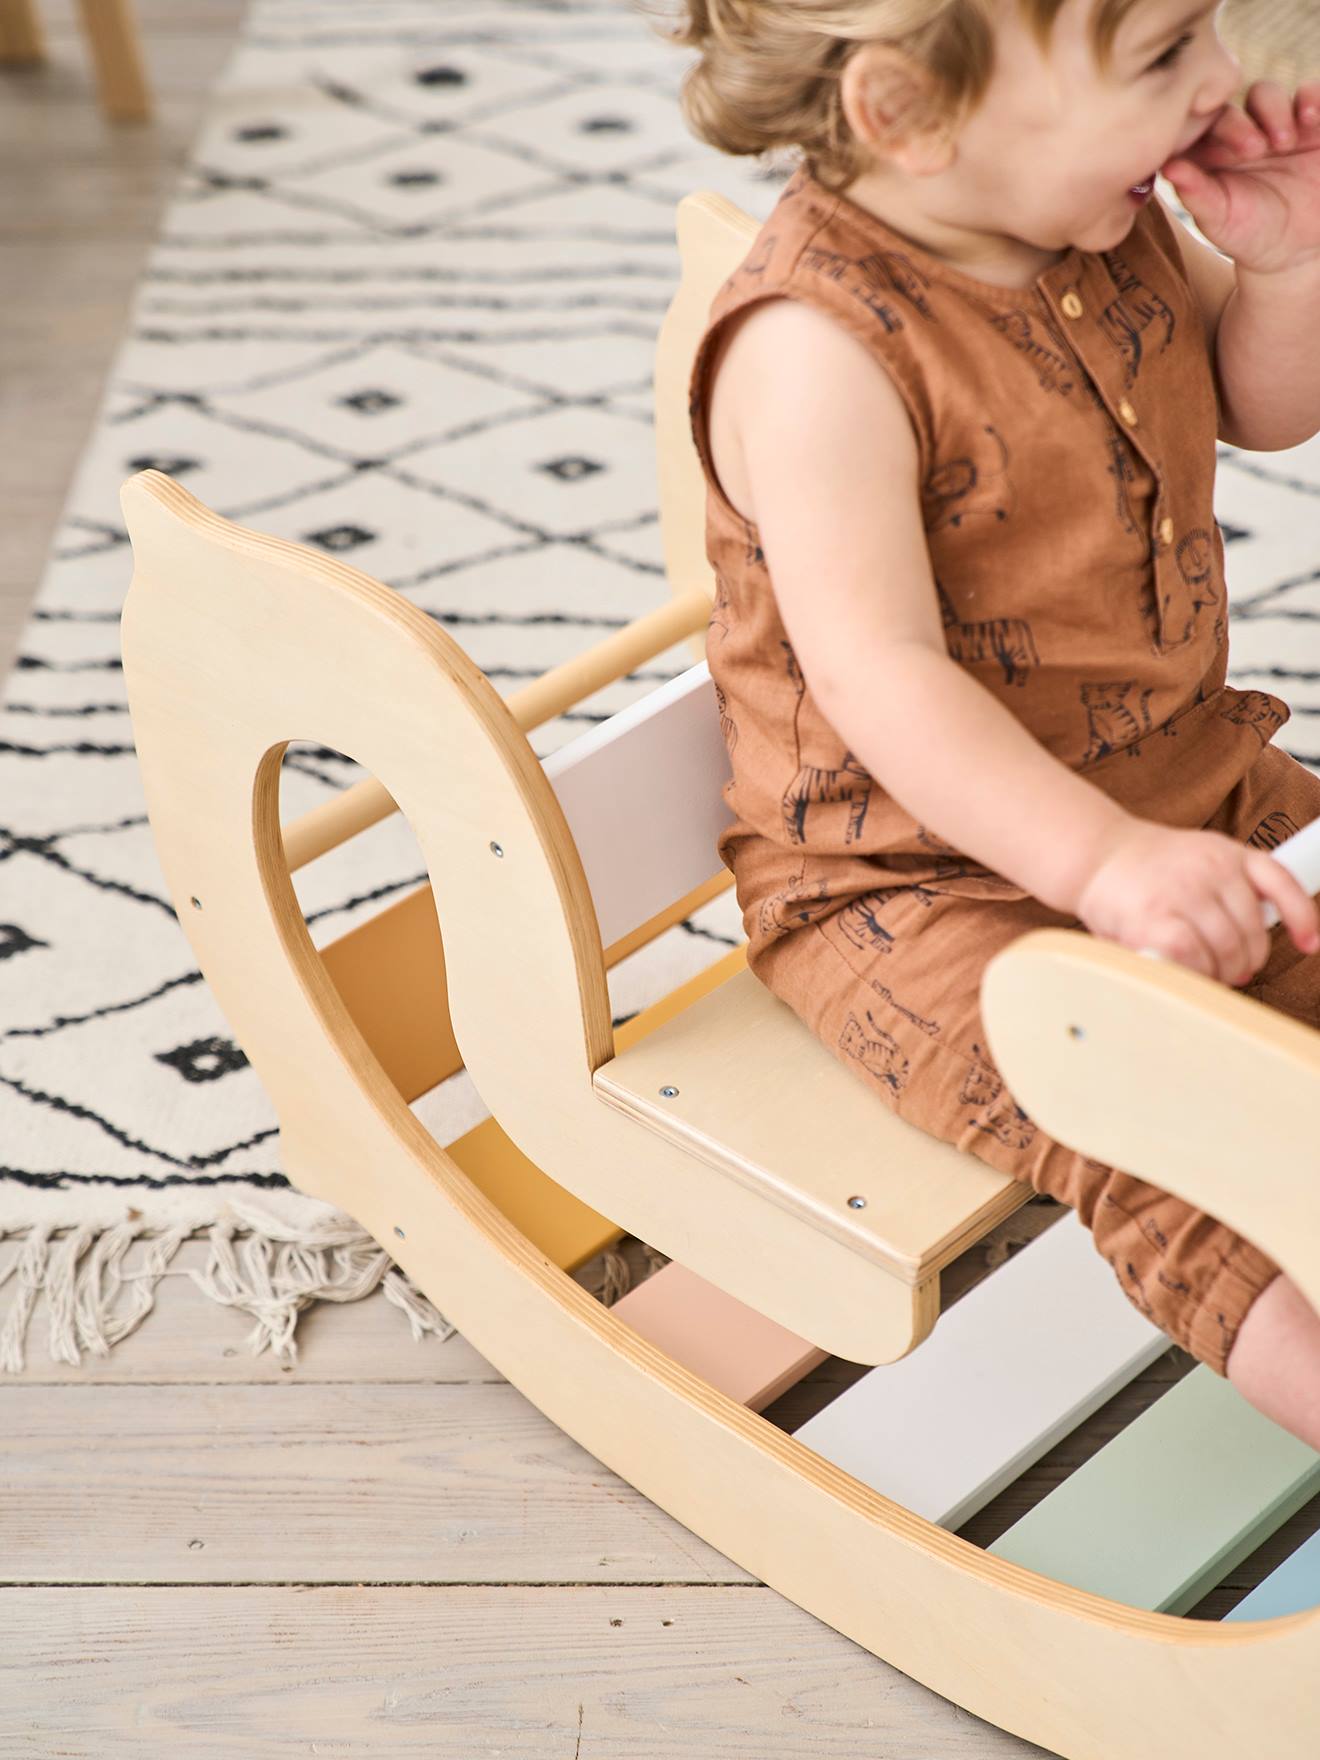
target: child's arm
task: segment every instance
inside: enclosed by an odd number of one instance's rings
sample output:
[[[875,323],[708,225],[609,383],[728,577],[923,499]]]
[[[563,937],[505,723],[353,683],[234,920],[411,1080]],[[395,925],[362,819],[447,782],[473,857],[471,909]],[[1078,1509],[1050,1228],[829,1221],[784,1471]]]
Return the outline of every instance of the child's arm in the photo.
[[[719,426],[735,443],[714,462],[726,486],[736,472],[745,513],[757,524],[782,618],[805,677],[827,718],[870,772],[922,824],[1094,932],[1136,949],[1149,949],[1230,983],[1244,983],[1269,956],[1260,900],[1273,901],[1299,950],[1320,947],[1317,906],[1288,871],[1266,853],[1213,831],[1173,829],[1130,814],[1048,752],[1002,703],[948,655],[920,509],[917,447],[906,410],[888,374],[840,325],[804,303],[777,299],[751,309],[733,338],[718,375],[733,418]]]
[[[1003,704],[948,655],[920,510],[917,447],[904,403],[887,375],[837,323],[802,302],[776,300],[747,315],[721,368],[732,375],[744,469],[780,612],[807,682],[826,717],[873,776],[923,825],[1056,908],[1073,914],[1080,887],[1097,865],[1105,845],[1132,816],[1046,751]],[[753,388],[773,385],[773,394],[757,397]]]

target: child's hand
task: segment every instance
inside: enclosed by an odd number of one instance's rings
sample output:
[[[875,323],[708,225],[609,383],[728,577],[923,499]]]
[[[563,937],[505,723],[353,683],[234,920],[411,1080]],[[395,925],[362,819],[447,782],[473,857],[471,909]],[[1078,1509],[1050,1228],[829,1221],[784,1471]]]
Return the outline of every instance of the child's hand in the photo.
[[[1272,900],[1298,949],[1305,954],[1320,949],[1320,911],[1292,874],[1265,852],[1213,831],[1170,829],[1139,818],[1123,823],[1082,890],[1074,910],[1088,930],[1138,951],[1146,948],[1234,986],[1247,983],[1269,956],[1269,936],[1263,922],[1261,899]]]
[[[1320,81],[1303,82],[1292,99],[1276,81],[1256,81],[1247,92],[1245,110],[1228,104],[1207,134],[1186,154],[1171,158],[1161,169],[1204,237],[1245,271],[1265,274],[1289,270],[1308,263],[1320,274]]]

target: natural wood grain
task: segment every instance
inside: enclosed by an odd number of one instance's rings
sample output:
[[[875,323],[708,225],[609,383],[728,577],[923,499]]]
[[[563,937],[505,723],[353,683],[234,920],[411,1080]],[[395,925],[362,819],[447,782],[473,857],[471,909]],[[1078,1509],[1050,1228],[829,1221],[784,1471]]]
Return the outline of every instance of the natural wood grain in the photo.
[[[0,1730],[6,1753],[77,1760],[184,1754],[195,1760],[282,1760],[294,1753],[352,1760],[616,1760],[749,1760],[890,1760],[1028,1760],[1043,1753],[927,1693],[763,1587],[379,1587],[369,1581],[336,1587],[0,1590],[5,1695]]]

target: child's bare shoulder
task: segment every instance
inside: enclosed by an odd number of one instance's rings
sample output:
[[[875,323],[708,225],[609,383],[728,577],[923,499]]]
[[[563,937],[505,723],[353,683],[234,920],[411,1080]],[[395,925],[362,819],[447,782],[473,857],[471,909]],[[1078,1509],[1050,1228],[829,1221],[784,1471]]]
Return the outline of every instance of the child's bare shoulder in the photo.
[[[831,317],[803,299],[774,295],[733,314],[716,340],[708,376],[708,423],[711,458],[725,495],[743,518],[759,525],[746,444],[749,435],[766,436],[827,409],[832,431],[846,443],[853,434],[873,445],[891,435],[900,446],[912,440],[912,423],[897,387],[860,341]]]
[[[823,467],[860,444],[904,449],[914,444],[911,423],[903,399],[885,369],[842,324],[807,301],[775,295],[743,308],[726,321],[714,346],[708,377],[708,427],[712,460],[728,501],[748,520],[757,525],[756,493],[776,492],[766,473],[767,447],[757,446],[761,461],[754,486],[748,460],[748,439],[793,429],[796,439],[807,439],[807,457],[819,457]],[[783,457],[800,488],[804,448],[795,444]],[[829,436],[829,445],[812,445],[812,427]]]

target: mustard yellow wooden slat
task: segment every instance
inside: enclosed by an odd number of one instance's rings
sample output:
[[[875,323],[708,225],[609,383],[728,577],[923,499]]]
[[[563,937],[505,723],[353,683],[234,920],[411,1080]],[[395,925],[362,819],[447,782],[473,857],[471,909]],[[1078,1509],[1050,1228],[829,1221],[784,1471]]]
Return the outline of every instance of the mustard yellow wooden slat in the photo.
[[[411,1102],[462,1068],[449,1014],[442,943],[431,889],[428,883],[391,904],[321,950],[326,969],[363,1037],[404,1099]],[[724,870],[608,947],[603,958],[608,969],[728,889],[732,876]]]
[[[447,1153],[506,1218],[556,1265],[572,1270],[618,1240],[624,1231],[536,1167],[491,1117],[447,1145]],[[720,985],[745,965],[745,948],[739,946],[615,1030],[619,1043],[634,1044],[699,997]],[[656,1300],[653,1291],[647,1307]]]

